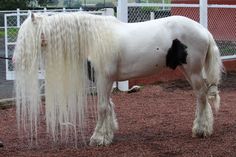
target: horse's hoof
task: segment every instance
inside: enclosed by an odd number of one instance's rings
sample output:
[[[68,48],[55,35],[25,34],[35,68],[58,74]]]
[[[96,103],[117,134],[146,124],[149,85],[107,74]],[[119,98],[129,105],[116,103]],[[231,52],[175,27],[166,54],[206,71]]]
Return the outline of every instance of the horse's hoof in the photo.
[[[88,145],[93,146],[106,146],[111,144],[113,142],[111,141],[105,140],[91,139],[90,142],[90,144]]]
[[[194,137],[201,138],[205,138],[211,136],[212,133],[210,132],[208,132],[200,130],[193,130],[192,137],[196,138]]]
[[[107,137],[109,136],[105,136],[99,135],[101,136],[92,136],[90,140],[90,144],[88,145],[93,146],[106,146],[112,143],[112,138]]]
[[[194,133],[193,132],[192,137],[197,138],[203,138],[208,137],[202,132],[200,133]]]

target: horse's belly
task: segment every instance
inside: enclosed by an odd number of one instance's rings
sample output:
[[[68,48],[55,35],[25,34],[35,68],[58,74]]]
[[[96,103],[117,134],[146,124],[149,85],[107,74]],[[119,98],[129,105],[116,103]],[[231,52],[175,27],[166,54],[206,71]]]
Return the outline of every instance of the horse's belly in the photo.
[[[141,24],[128,24],[123,26],[117,30],[120,44],[120,48],[119,61],[117,70],[118,74],[117,76],[117,80],[123,80],[145,76],[158,72],[161,69],[166,66],[166,54],[168,50],[171,45],[170,36],[168,32],[162,27],[156,27],[156,25],[151,25],[147,30],[145,22]],[[166,35],[164,36],[159,34],[160,31]]]
[[[131,54],[127,54],[124,56],[122,58],[119,65],[118,66],[118,76],[117,80],[124,80],[150,75],[154,73],[156,73],[165,66],[165,58],[166,54],[157,50],[153,50],[155,51],[143,52],[138,52]]]

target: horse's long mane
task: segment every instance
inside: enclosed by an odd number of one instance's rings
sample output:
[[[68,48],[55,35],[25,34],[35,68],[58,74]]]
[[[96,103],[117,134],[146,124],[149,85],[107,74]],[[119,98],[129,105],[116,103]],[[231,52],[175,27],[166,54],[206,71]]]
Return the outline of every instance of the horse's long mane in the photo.
[[[89,57],[96,72],[95,78],[101,78],[106,75],[104,69],[105,61],[111,59],[117,55],[117,42],[112,28],[118,21],[112,17],[105,17],[81,13],[61,13],[50,16],[40,15],[29,16],[22,25],[19,31],[18,36],[17,43],[14,54],[16,81],[15,79],[17,114],[19,126],[25,130],[29,130],[31,137],[37,136],[37,129],[39,121],[39,116],[41,108],[41,85],[37,75],[39,70],[45,74],[45,97],[46,119],[47,131],[51,133],[54,140],[57,140],[59,134],[68,136],[71,132],[76,136],[75,141],[77,141],[77,132],[83,130],[85,125],[85,116],[87,109],[87,98],[89,86],[87,74],[87,60]],[[46,42],[46,46],[42,46],[42,38]]]

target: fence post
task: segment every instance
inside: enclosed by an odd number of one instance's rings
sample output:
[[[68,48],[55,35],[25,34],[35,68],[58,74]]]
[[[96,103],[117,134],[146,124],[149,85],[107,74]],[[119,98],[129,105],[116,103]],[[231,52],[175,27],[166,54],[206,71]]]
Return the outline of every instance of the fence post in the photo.
[[[8,37],[7,23],[7,16],[8,15],[4,14],[4,25],[5,39],[5,57],[8,57],[8,40],[7,35]],[[5,60],[6,65],[5,63],[6,73],[6,80],[8,80],[8,60]]]
[[[20,25],[20,10],[21,9],[17,8],[17,26],[19,29]]]
[[[155,13],[154,12],[150,12],[150,20],[154,20],[155,18]]]
[[[118,0],[117,13],[117,17],[120,21],[124,22],[128,22],[128,4],[127,0]],[[122,91],[127,91],[129,88],[129,82],[127,81],[122,81],[118,82],[118,89]]]
[[[199,7],[200,5],[200,24],[201,24],[206,28],[208,28],[208,0],[200,0],[199,3],[200,1]]]
[[[120,21],[124,22],[128,22],[128,4],[127,0],[118,0],[117,13],[117,17]]]
[[[103,11],[103,15],[108,16],[114,16],[114,9],[112,8],[105,8],[104,13]]]
[[[63,8],[63,12],[66,12],[66,10],[64,6]]]
[[[162,0],[162,6],[163,4],[162,10],[165,10],[165,5],[164,7],[165,1],[166,0]]]
[[[44,12],[47,12],[47,8],[44,8]]]

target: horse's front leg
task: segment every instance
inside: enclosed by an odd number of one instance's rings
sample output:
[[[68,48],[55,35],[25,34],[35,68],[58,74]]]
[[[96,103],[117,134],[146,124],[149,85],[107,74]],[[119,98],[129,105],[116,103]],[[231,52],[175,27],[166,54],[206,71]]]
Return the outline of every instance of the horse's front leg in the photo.
[[[91,146],[104,145],[108,145],[113,142],[112,141],[114,136],[114,131],[118,129],[118,126],[114,109],[114,104],[111,99],[110,97],[112,85],[113,82],[109,82],[108,84],[102,84],[106,82],[99,83],[102,83],[97,86],[98,90],[98,119],[95,130],[91,138],[90,139],[90,144]]]

